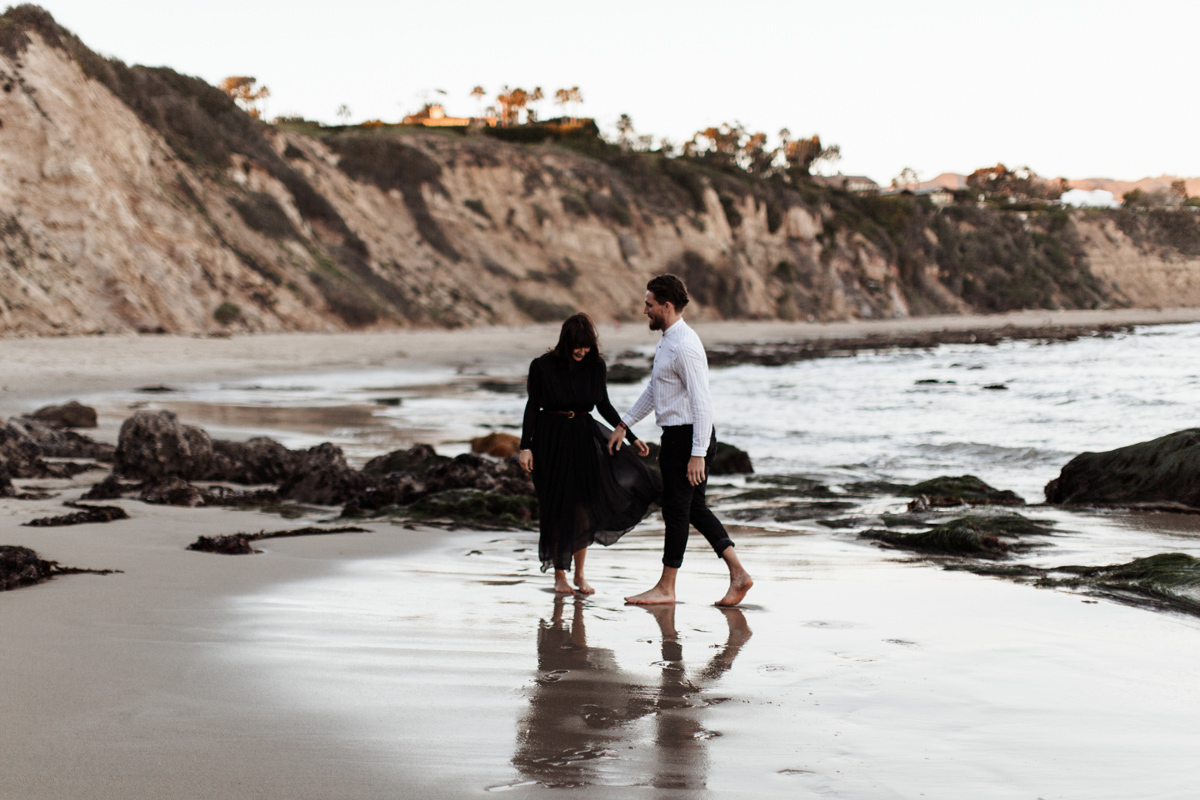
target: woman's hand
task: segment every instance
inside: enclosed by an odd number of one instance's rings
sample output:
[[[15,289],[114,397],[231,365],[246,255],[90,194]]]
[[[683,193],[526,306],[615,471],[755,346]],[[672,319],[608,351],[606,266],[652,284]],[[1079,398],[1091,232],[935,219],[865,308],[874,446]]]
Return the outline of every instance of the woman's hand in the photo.
[[[533,469],[533,458],[532,451],[527,449],[519,450],[518,460],[521,467],[528,473],[532,473]]]
[[[647,457],[650,451],[647,445],[642,440],[638,439],[634,441],[632,446],[633,446],[640,457]]]

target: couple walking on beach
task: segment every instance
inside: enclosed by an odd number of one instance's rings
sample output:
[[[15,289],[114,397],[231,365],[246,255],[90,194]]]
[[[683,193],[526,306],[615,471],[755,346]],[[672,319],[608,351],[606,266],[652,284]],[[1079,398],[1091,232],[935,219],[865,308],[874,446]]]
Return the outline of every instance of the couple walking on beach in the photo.
[[[532,472],[540,509],[539,553],[544,570],[555,569],[555,592],[589,594],[594,591],[583,576],[587,546],[596,541],[611,545],[660,503],[666,525],[662,575],[650,590],[625,598],[627,604],[650,605],[676,602],[676,580],[692,525],[700,531],[729,570],[729,589],[716,605],[737,606],[754,583],[740,562],[725,528],[706,505],[705,491],[716,442],[706,356],[700,339],[681,317],[689,301],[685,285],[677,276],[665,273],[647,283],[644,311],[651,330],[661,331],[649,385],[622,419],[608,400],[605,367],[594,325],[586,314],[577,314],[564,321],[556,347],[531,362],[519,460],[524,470]],[[650,454],[647,445],[636,437],[630,428],[653,410],[663,432],[658,460],[662,479],[637,457]],[[589,416],[594,407],[615,428],[610,432]],[[566,573],[574,560],[574,590],[567,580]],[[623,438],[632,449],[622,449]]]

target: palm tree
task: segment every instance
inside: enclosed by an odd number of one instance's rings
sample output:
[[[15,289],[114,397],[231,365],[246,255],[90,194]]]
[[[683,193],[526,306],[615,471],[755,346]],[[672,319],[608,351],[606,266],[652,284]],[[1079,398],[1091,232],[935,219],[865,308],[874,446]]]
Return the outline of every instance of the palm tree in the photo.
[[[482,117],[482,105],[483,99],[486,94],[485,90],[481,85],[477,85],[471,90],[470,94],[476,101]]]
[[[567,89],[560,89],[555,92],[554,99],[555,104],[561,107],[560,116],[565,116],[565,108],[567,104],[571,102],[571,92]]]
[[[351,111],[347,104],[342,104],[337,108],[336,114],[342,121],[343,126],[347,124],[351,115]]]
[[[575,104],[575,113],[572,117],[572,122],[578,122],[578,110],[583,101],[583,97],[579,86],[574,86],[569,91],[570,100]]]
[[[540,114],[537,109],[536,104],[540,103],[545,97],[542,89],[539,85],[528,95],[528,102],[530,107],[527,113],[527,122],[532,123],[537,122],[540,117]]]

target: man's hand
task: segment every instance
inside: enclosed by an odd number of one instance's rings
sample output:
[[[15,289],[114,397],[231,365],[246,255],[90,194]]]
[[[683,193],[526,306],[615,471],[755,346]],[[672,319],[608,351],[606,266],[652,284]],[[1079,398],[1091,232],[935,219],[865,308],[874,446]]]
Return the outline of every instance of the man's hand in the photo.
[[[519,451],[518,460],[520,466],[528,473],[532,473],[533,469],[533,458],[531,450],[526,449]]]
[[[693,456],[689,460],[687,470],[688,479],[690,484],[694,486],[700,485],[705,479],[705,457]]]
[[[607,445],[608,452],[611,456],[615,451],[620,449],[622,444],[622,439],[626,431],[624,424],[618,424],[610,435]]]
[[[647,457],[650,452],[649,447],[641,440],[639,439],[634,441],[633,446],[640,457]]]

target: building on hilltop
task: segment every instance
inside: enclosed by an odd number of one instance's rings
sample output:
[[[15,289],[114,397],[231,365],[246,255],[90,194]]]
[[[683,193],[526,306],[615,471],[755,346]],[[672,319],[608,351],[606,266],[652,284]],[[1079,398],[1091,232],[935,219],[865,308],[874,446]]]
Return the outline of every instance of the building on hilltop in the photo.
[[[866,176],[848,176],[840,174],[830,176],[813,176],[813,181],[821,185],[844,190],[856,194],[876,194],[881,190],[878,183]]]
[[[439,104],[426,104],[419,112],[405,116],[401,124],[410,125],[419,125],[429,127],[459,127],[484,126],[493,127],[499,123],[495,115],[477,118],[471,117],[455,117],[447,116],[444,107]]]

